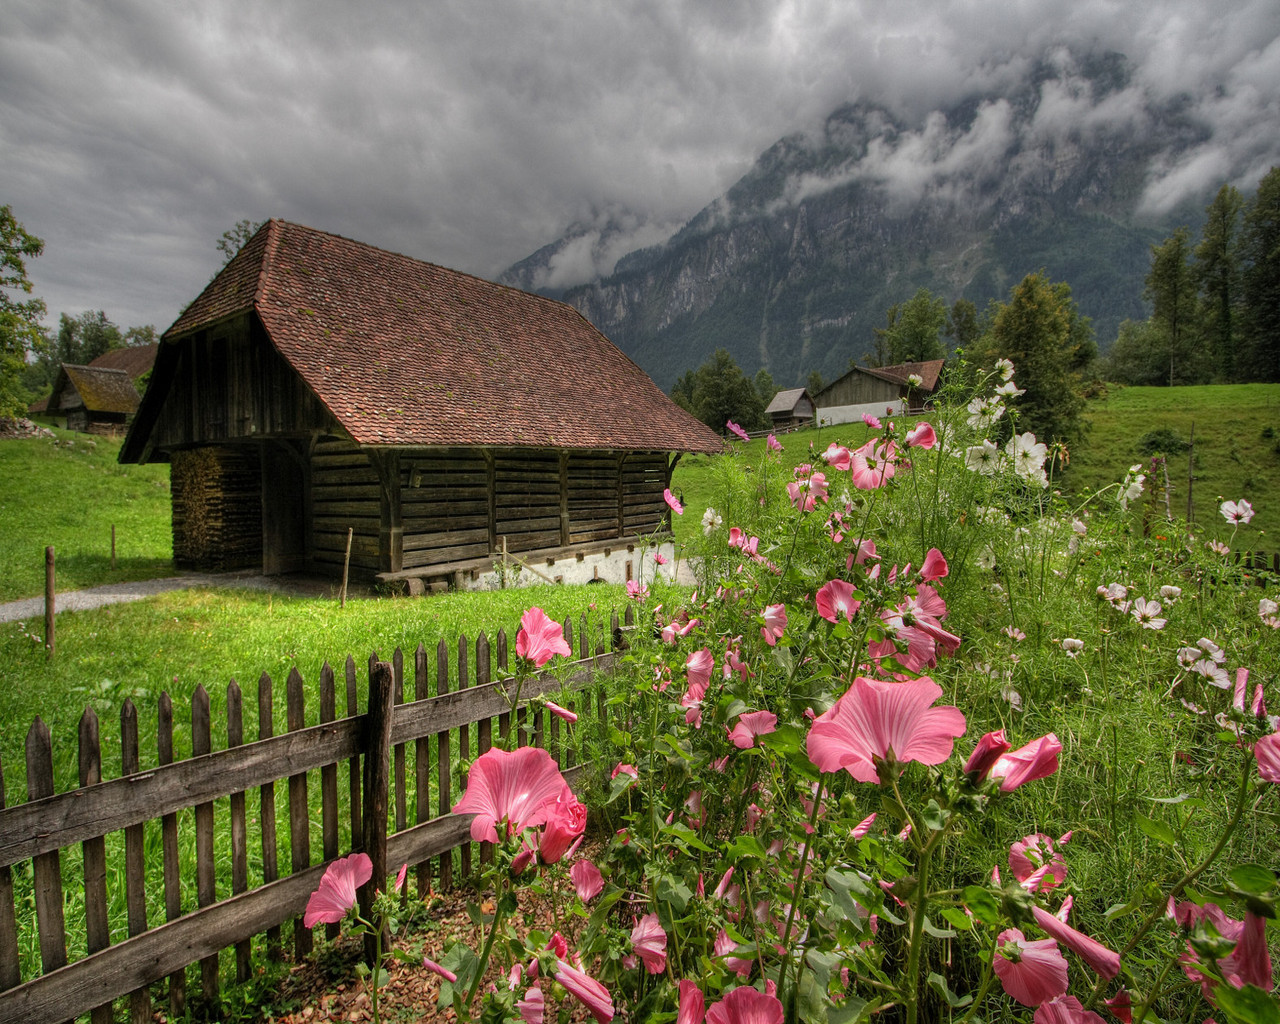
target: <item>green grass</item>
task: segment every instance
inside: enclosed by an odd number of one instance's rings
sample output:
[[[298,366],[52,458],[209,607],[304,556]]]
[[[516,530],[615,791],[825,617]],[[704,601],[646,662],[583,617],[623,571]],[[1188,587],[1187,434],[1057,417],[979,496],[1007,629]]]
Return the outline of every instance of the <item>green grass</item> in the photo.
[[[45,547],[55,547],[58,590],[77,589],[102,583],[138,580],[173,575],[168,472],[167,465],[121,466],[116,460],[122,441],[55,430],[55,438],[0,439],[0,567],[0,602],[43,594],[45,575]],[[112,525],[116,530],[116,568],[111,567]]]

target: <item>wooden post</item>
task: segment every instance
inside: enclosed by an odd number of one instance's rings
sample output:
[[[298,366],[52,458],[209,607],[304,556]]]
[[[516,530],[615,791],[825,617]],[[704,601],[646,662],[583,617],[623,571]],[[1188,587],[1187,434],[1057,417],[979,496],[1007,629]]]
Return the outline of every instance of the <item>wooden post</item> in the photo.
[[[47,546],[45,552],[45,643],[47,659],[52,659],[55,652],[55,555],[53,546]]]
[[[114,573],[116,569],[116,527],[114,522],[111,527],[111,569]]]
[[[349,526],[346,548],[340,596],[340,608],[344,608],[347,594],[349,575],[349,566],[353,534],[353,528]]]
[[[162,816],[163,878],[166,920],[171,922],[181,916],[181,880],[178,845],[178,828],[176,811]],[[173,718],[171,697],[163,691],[159,699],[157,733],[157,746],[158,764],[162,766],[173,763]],[[185,1017],[186,1005],[185,968],[180,968],[169,975],[169,1004],[171,1017]]]
[[[402,832],[407,826],[407,747],[404,743],[396,745],[393,752],[395,797],[394,809],[395,832]],[[397,705],[404,704],[404,662],[402,649],[398,646],[393,653],[393,702]],[[401,908],[407,910],[408,885],[401,892]]]
[[[307,792],[307,774],[302,772],[289,777],[288,784],[290,831],[291,871],[295,874],[310,867],[310,816]],[[295,666],[291,669],[286,681],[286,706],[287,728],[289,732],[299,731],[305,726],[304,711],[303,679]],[[299,961],[313,950],[312,931],[304,926],[303,919],[300,915],[293,923],[294,953]]]
[[[85,911],[86,951],[91,954],[107,948],[110,943],[106,886],[106,855],[104,838],[100,836],[85,840],[82,844]],[[86,708],[79,723],[79,783],[82,789],[101,783],[101,757],[98,719],[92,708]],[[92,1024],[111,1024],[114,1018],[111,1000],[92,1009],[91,1016]]]
[[[273,781],[260,785],[259,800],[260,833],[263,862],[263,882],[267,883],[278,880],[278,857],[275,803],[275,786]],[[258,732],[259,740],[270,738],[274,735],[273,684],[269,675],[263,672],[258,683]],[[281,950],[281,929],[278,924],[267,930],[267,947],[268,957],[278,960]]]
[[[59,851],[53,850],[33,858],[33,880],[39,944],[43,973],[47,974],[66,964],[64,905]],[[38,716],[29,730],[26,742],[27,779],[28,800],[33,801],[54,795],[51,736],[48,726]]]
[[[210,906],[217,902],[214,856],[214,803],[209,801],[194,806],[196,833],[196,874],[197,902],[200,907]],[[192,757],[208,756],[212,751],[212,734],[209,696],[202,684],[198,684],[193,694],[191,708]],[[214,1019],[220,1016],[219,956],[215,953],[200,960],[203,1009]]]
[[[348,779],[350,830],[350,845],[353,852],[360,850],[363,837],[363,822],[361,806],[361,763],[359,751],[350,758],[348,765]],[[349,719],[358,715],[357,672],[353,657],[349,654],[345,663],[346,714]]]
[[[248,885],[246,791],[242,790],[231,794],[229,798],[232,871],[232,893],[236,894],[247,891]],[[231,749],[243,745],[243,694],[234,677],[228,683],[226,701],[227,727],[227,748]],[[250,941],[246,938],[235,945],[236,976],[239,983],[248,981],[252,973]]]
[[[1190,434],[1188,450],[1188,489],[1186,519],[1189,527],[1192,521],[1193,489],[1194,477],[1193,473],[1194,443],[1194,420],[1190,425]]]
[[[11,867],[7,865],[0,868],[0,991],[14,987],[21,983],[16,917]],[[0,811],[6,807],[2,765],[0,767]]]
[[[415,772],[416,824],[423,824],[430,819],[429,786],[429,739],[424,736],[415,740]],[[423,700],[430,696],[428,688],[429,680],[427,651],[421,642],[415,651],[414,670],[414,700]],[[429,889],[429,862],[424,860],[416,865],[417,897],[424,899]]]
[[[339,851],[338,767],[335,762],[321,767],[322,855],[325,862],[337,858]],[[335,679],[332,667],[325,661],[320,672],[320,723],[328,723],[336,720],[336,700]],[[333,942],[338,936],[340,931],[339,924],[326,925],[326,939]]]
[[[451,744],[449,731],[445,729],[437,733],[437,754],[436,758],[437,774],[438,814],[442,816],[449,813],[452,808],[451,785]],[[448,643],[442,637],[437,645],[436,662],[437,674],[436,693],[440,696],[449,692],[448,661]],[[452,850],[440,854],[438,875],[443,887],[452,885]]]
[[[366,717],[365,742],[363,849],[372,862],[372,874],[369,881],[358,890],[360,912],[367,920],[371,920],[374,895],[387,882],[387,835],[390,771],[390,740],[394,699],[394,683],[392,667],[388,662],[378,661],[370,672],[368,710]],[[364,938],[365,960],[375,972],[382,966],[374,962],[376,955],[376,935],[369,931]],[[383,949],[390,948],[384,940]]]

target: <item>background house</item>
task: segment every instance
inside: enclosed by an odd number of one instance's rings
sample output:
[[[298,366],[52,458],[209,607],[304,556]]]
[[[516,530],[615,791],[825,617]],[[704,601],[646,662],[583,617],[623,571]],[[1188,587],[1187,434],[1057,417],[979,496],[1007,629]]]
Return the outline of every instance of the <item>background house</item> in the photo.
[[[42,412],[44,416],[65,417],[68,430],[113,435],[124,433],[127,423],[138,409],[140,398],[129,374],[123,369],[62,364]]]
[[[677,405],[578,312],[564,304],[299,225],[273,220],[264,225],[163,335],[147,395],[120,454],[121,462],[170,461],[175,559],[182,565],[341,574],[350,529],[352,575],[384,579],[483,579],[504,547],[550,578],[581,573],[619,580],[640,567],[626,547],[669,537],[668,510],[662,496],[679,453],[721,451],[721,439]]]
[[[770,418],[775,430],[789,430],[796,429],[809,425],[814,418],[815,408],[813,401],[805,388],[780,390],[771,401],[765,411]]]
[[[90,395],[80,394],[75,380],[69,376],[66,382],[55,379],[55,391],[28,406],[29,414],[55,423],[64,422],[69,429],[86,431],[91,423],[98,422],[99,429],[120,434],[140,402],[140,395],[144,392],[158,347],[156,343],[112,349],[89,362],[86,367],[92,371],[105,370],[124,371],[132,382],[135,395],[123,421],[118,420],[118,411],[109,412],[104,409],[90,409],[85,400],[102,403],[106,394],[92,394],[95,390],[124,391],[117,378],[101,377],[104,382],[97,390],[84,375],[75,375],[83,380]],[[75,398],[64,395],[59,385],[70,388],[76,392]],[[67,401],[71,404],[64,408],[62,403]]]
[[[937,389],[944,359],[876,367],[854,367],[813,397],[818,419],[824,425],[858,421],[865,412],[873,415],[918,414],[930,406],[932,396]],[[911,379],[918,376],[920,383],[915,385]]]

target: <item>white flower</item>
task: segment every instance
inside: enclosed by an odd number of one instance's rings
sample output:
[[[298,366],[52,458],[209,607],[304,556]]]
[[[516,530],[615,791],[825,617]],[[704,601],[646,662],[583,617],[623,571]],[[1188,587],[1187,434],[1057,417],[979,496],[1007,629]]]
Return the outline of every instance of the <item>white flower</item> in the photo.
[[[996,558],[992,548],[988,545],[984,545],[975,558],[975,564],[980,568],[987,570],[991,570],[995,568],[996,564]]]
[[[1137,622],[1145,628],[1156,630],[1163,629],[1167,621],[1165,618],[1160,618],[1161,606],[1158,601],[1148,601],[1139,597],[1133,604],[1131,613]]]
[[[1230,552],[1230,548],[1224,543],[1218,540],[1214,540],[1206,543],[1206,547],[1209,551],[1222,556],[1227,556]]]
[[[1018,397],[1025,393],[1025,389],[1019,389],[1013,381],[1009,380],[999,386],[995,390],[994,394],[1004,397]]]
[[[715,530],[722,526],[723,521],[721,516],[712,507],[708,507],[704,513],[702,519],[702,526],[704,531],[704,535],[709,535]]]
[[[998,466],[999,450],[989,439],[984,439],[981,445],[969,447],[965,454],[966,467],[983,475],[994,475]]]
[[[1014,364],[1006,358],[1001,358],[996,361],[993,368],[1000,373],[1003,381],[1010,381],[1014,374]]]
[[[1182,592],[1180,587],[1173,585],[1162,585],[1159,591],[1159,595],[1161,600],[1169,604],[1175,603],[1180,597]]]
[[[1185,670],[1190,669],[1193,664],[1199,659],[1201,653],[1199,649],[1194,647],[1183,647],[1178,650],[1176,656],[1180,667]]]
[[[1197,647],[1205,653],[1215,664],[1222,665],[1225,661],[1225,654],[1221,648],[1214,642],[1207,638],[1201,638],[1197,643]]]
[[[913,373],[908,375],[907,380],[908,384],[914,387],[921,387],[923,384],[923,379],[920,374]]]
[[[1047,445],[1038,442],[1034,434],[1029,431],[1011,438],[1006,445],[1006,452],[1013,460],[1015,474],[1027,480],[1034,480],[1042,475],[1041,470],[1047,454]],[[1047,486],[1047,479],[1043,485]]]
[[[1078,657],[1084,646],[1083,640],[1074,638],[1064,638],[1061,643],[1062,650],[1070,657],[1074,658]]]
[[[1146,476],[1139,472],[1142,467],[1140,463],[1131,467],[1121,487],[1117,500],[1123,510],[1127,510],[1128,504],[1141,495]]]
[[[984,431],[1003,416],[1005,409],[999,398],[984,399],[980,398],[975,398],[968,404],[967,409],[970,415],[967,420],[968,425],[975,430]]]
[[[1220,507],[1220,512],[1227,521],[1234,525],[1248,524],[1254,515],[1254,509],[1247,500],[1242,499],[1238,501],[1224,501]]]
[[[1280,605],[1275,601],[1263,598],[1259,602],[1259,617],[1263,618],[1277,614],[1280,609]]]
[[[1082,537],[1086,535],[1087,531],[1087,527],[1085,523],[1078,518],[1073,518],[1071,526],[1073,533],[1074,533]]]

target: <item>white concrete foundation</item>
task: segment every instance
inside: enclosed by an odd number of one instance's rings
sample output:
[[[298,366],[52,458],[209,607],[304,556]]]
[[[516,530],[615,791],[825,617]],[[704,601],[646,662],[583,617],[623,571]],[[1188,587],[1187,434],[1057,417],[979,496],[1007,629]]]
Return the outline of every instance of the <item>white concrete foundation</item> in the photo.
[[[498,570],[482,572],[473,580],[468,573],[461,582],[463,590],[488,590],[553,583],[585,584],[597,579],[605,582],[621,584],[632,578],[648,584],[659,574],[666,579],[672,579],[675,566],[674,543],[669,538],[656,545],[620,540],[617,546],[589,552],[569,552],[554,558],[534,554],[509,555],[506,572]],[[654,558],[655,552],[666,558],[666,564],[658,565]]]

